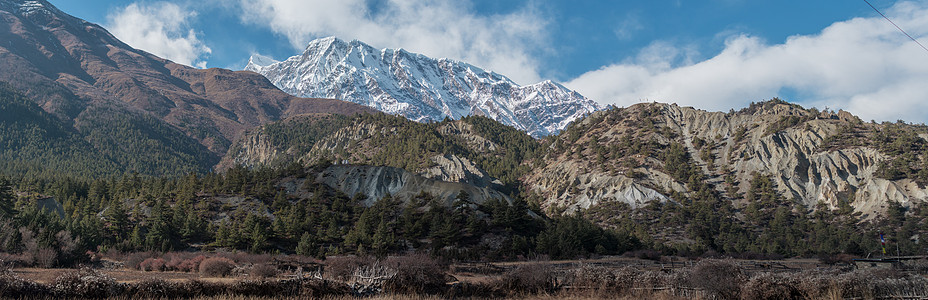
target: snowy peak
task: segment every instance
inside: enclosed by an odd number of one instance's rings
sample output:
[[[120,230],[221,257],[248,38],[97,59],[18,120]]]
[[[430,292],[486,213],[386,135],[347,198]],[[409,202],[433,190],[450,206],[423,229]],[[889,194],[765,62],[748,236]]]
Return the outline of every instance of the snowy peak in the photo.
[[[249,59],[248,63],[245,68],[245,70],[249,70],[261,73],[259,70],[265,67],[280,62],[269,57],[258,54],[253,54]]]
[[[457,119],[470,115],[482,115],[525,131],[536,137],[557,133],[572,121],[601,108],[597,103],[550,80],[526,86],[520,86],[505,76],[462,62],[444,58],[436,59],[401,49],[378,49],[357,40],[346,41],[333,37],[312,40],[301,54],[280,62],[257,56],[252,57],[245,69],[263,74],[278,87],[295,96],[317,98],[335,98],[366,105],[391,114],[398,114],[419,122],[439,121],[445,118]]]

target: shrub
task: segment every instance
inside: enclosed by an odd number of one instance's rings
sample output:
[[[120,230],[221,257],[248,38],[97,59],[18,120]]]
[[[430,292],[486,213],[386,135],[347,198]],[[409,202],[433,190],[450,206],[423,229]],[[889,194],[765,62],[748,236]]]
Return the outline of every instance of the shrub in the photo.
[[[13,299],[20,298],[30,298],[32,297],[39,298],[43,295],[49,295],[49,290],[43,285],[31,281],[25,280],[13,273],[9,266],[0,262],[0,297]]]
[[[743,286],[740,294],[742,299],[803,299],[803,295],[798,287],[797,279],[795,274],[772,273],[764,272],[750,278]]]
[[[165,271],[166,261],[162,258],[147,258],[139,264],[139,269],[143,271]]]
[[[123,286],[117,283],[115,279],[109,276],[91,268],[83,268],[78,270],[66,272],[55,279],[53,289],[57,296],[73,298],[77,297],[84,298],[104,298],[118,295],[123,290]]]
[[[443,291],[446,283],[446,271],[447,267],[429,256],[419,254],[415,255],[388,258],[384,263],[388,267],[396,270],[396,274],[384,282],[384,290],[389,293],[412,294],[435,294]]]
[[[46,268],[50,268],[54,266],[57,258],[58,254],[55,250],[47,248],[42,248],[36,253],[35,258],[36,263],[41,267]]]
[[[190,272],[197,271],[201,262],[207,258],[203,255],[198,255],[198,256],[188,259],[181,261],[176,267],[178,271],[186,272]]]
[[[584,289],[591,289],[615,291],[623,291],[630,288],[637,276],[638,271],[633,268],[625,268],[617,270],[613,270],[605,267],[583,264],[568,274],[566,283],[572,286]]]
[[[229,275],[235,266],[235,263],[231,259],[220,257],[205,258],[199,265],[199,270],[201,274],[205,276],[217,277],[224,277]]]
[[[171,283],[159,278],[148,278],[142,280],[131,286],[127,294],[131,294],[136,298],[158,298],[162,297],[167,298],[172,298],[186,295],[178,295],[183,293],[178,291],[176,287],[171,284]]]
[[[366,257],[346,256],[340,257],[329,257],[325,262],[325,272],[327,277],[337,280],[346,281],[350,280],[351,275],[359,268],[363,266],[370,265],[374,262],[372,259]]]
[[[279,272],[277,268],[274,266],[266,264],[259,264],[254,266],[249,270],[249,274],[253,277],[262,278],[268,278],[276,276]]]
[[[219,295],[228,293],[228,286],[220,283],[213,283],[194,280],[179,282],[166,281],[159,278],[149,278],[130,285],[125,291],[124,296],[131,299],[175,299],[205,297],[214,297]]]
[[[137,252],[135,253],[131,253],[127,255],[126,260],[126,266],[134,269],[141,270],[141,263],[147,259],[158,257],[154,252]]]
[[[333,296],[344,296],[352,294],[349,286],[342,283],[325,279],[320,280],[316,279],[312,279],[310,280],[303,280],[300,289],[300,296],[313,299],[318,299]]]
[[[725,299],[734,299],[738,298],[740,292],[740,288],[745,279],[745,276],[741,267],[732,261],[726,260],[705,259],[701,261],[694,266],[689,276],[689,283],[694,287],[704,290],[711,295]]]
[[[537,264],[530,264],[520,266],[508,273],[502,276],[493,283],[495,289],[504,293],[521,294],[529,294],[550,293],[555,291],[559,286],[555,274],[550,268]]]
[[[206,282],[198,280],[188,280],[190,281],[183,282],[182,286],[187,293],[191,297],[209,297],[219,295],[227,292],[225,287],[223,284],[211,282]]]

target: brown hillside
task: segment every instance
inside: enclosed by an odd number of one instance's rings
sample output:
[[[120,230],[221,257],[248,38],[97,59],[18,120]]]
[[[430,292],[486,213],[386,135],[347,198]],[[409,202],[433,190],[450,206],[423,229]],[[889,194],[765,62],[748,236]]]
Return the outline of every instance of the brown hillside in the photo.
[[[202,70],[180,65],[126,45],[99,26],[67,15],[45,1],[37,1],[39,5],[24,5],[26,1],[0,0],[0,61],[0,81],[8,82],[26,94],[46,110],[67,121],[81,122],[81,113],[91,107],[101,107],[149,114],[170,124],[195,139],[220,156],[244,130],[292,115],[317,112],[350,114],[371,111],[363,106],[331,99],[308,99],[292,97],[276,88],[264,77],[252,72],[211,69]]]

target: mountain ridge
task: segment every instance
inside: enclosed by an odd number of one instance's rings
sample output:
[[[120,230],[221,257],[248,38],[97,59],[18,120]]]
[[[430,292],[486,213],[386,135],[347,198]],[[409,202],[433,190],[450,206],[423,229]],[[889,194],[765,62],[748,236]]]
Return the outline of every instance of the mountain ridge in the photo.
[[[552,81],[547,81],[521,86],[502,75],[465,63],[446,58],[436,59],[401,49],[378,49],[357,40],[347,42],[334,37],[328,37],[311,41],[302,53],[282,61],[276,61],[260,56],[253,56],[245,69],[266,75],[276,86],[291,94],[306,97],[322,97],[342,99],[369,106],[388,113],[402,115],[419,122],[440,121],[446,117],[456,119],[471,115],[482,115],[527,132],[532,136],[539,137],[557,133],[569,123],[589,113],[602,108],[599,104]]]

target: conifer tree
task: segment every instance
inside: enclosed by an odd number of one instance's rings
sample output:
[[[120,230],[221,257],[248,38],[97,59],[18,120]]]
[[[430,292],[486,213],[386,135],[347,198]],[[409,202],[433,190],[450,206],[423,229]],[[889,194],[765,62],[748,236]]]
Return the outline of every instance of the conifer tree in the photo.
[[[6,179],[0,178],[0,217],[10,217],[14,215],[14,198],[10,184]]]
[[[297,246],[295,251],[298,255],[309,256],[315,256],[317,250],[315,238],[309,231],[303,233]]]

